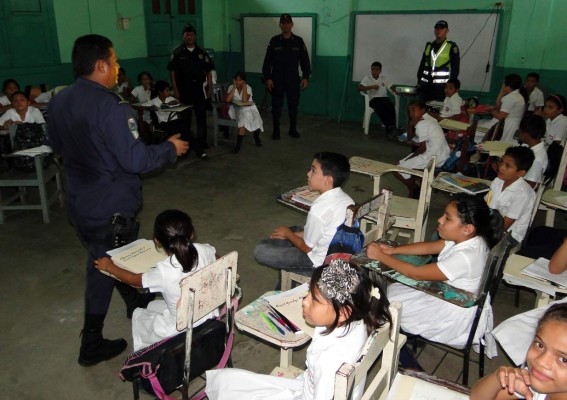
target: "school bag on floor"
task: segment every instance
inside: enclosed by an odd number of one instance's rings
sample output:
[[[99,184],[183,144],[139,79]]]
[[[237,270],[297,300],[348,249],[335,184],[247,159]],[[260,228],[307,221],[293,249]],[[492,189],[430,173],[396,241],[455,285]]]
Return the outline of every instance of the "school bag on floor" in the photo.
[[[13,148],[13,152],[39,147],[47,143],[47,139],[45,133],[41,124],[33,123],[23,123],[18,125],[14,138]],[[11,157],[14,169],[27,172],[35,170],[35,162],[34,157],[16,155]],[[44,155],[42,161],[44,169],[50,166],[53,162],[53,154]]]

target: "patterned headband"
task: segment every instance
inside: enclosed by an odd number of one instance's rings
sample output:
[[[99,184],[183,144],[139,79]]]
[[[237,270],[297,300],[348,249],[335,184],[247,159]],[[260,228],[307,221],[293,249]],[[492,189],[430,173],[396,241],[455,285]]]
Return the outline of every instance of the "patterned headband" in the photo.
[[[347,261],[341,259],[337,259],[332,261],[327,267],[324,267],[318,286],[321,293],[328,299],[334,299],[343,304],[347,301],[352,301],[351,291],[359,284],[359,279],[355,269],[351,267]]]

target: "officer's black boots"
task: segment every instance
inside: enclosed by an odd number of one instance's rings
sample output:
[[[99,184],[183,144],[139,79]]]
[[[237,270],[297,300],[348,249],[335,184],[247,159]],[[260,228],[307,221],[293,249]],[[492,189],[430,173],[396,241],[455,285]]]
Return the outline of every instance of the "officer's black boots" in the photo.
[[[290,116],[290,122],[289,135],[293,138],[299,138],[300,136],[299,131],[298,133],[296,128],[297,124],[297,119]]]
[[[104,339],[102,335],[103,323],[105,315],[85,314],[85,319],[83,331],[81,333],[81,346],[78,361],[79,364],[86,367],[95,365],[102,361],[111,359],[123,352],[127,346],[126,340],[122,339],[110,340]]]
[[[233,153],[239,153],[241,149],[243,140],[244,139],[244,135],[237,135],[237,142],[235,148],[233,149]]]
[[[274,125],[273,129],[273,133],[272,138],[274,140],[280,140],[280,132],[279,125]]]
[[[133,312],[136,308],[146,308],[149,302],[155,299],[156,295],[155,293],[141,293],[136,289],[132,287],[121,282],[116,282],[115,285],[116,288],[119,292],[125,303],[127,310],[127,318],[131,320]]]
[[[253,136],[255,143],[257,147],[261,147],[262,146],[262,142],[259,136],[260,134],[260,130],[256,130],[253,134]]]

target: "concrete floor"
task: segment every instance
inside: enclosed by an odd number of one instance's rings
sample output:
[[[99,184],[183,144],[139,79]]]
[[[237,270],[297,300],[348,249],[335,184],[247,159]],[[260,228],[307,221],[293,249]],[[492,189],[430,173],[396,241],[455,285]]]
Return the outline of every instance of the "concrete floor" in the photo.
[[[244,305],[274,287],[277,278],[276,271],[258,265],[252,256],[255,243],[268,235],[276,225],[304,224],[305,215],[276,203],[276,195],[291,188],[306,184],[306,174],[314,153],[318,151],[340,151],[350,157],[356,155],[394,163],[408,153],[408,148],[386,140],[380,128],[371,125],[370,135],[364,135],[359,122],[344,122],[339,124],[334,120],[304,116],[299,121],[301,139],[293,139],[286,135],[287,126],[282,126],[282,140],[271,140],[271,119],[265,115],[266,132],[263,136],[264,147],[256,148],[250,135],[239,155],[231,154],[231,145],[225,144],[209,150],[210,160],[206,162],[198,160],[193,155],[175,165],[143,177],[144,205],[139,215],[141,222],[140,237],[151,238],[154,217],[165,208],[178,208],[190,214],[197,230],[198,241],[213,244],[220,255],[236,249],[239,253],[239,271]],[[77,361],[83,317],[83,301],[85,252],[67,220],[64,209],[53,205],[51,224],[43,224],[40,212],[29,211],[9,214],[0,231],[2,261],[0,267],[4,279],[0,296],[0,358],[3,362],[0,377],[3,398],[44,399],[124,399],[131,397],[131,385],[120,381],[118,372],[124,360],[132,349],[131,344],[123,355],[89,368],[79,367]],[[279,351],[244,334],[237,334],[233,355],[234,366],[260,372],[268,372],[278,363]],[[115,293],[106,321],[105,336],[111,338],[124,337],[131,343],[131,323],[125,316],[125,307],[119,295]],[[520,308],[513,308],[513,291],[502,285],[494,303],[496,323],[516,313],[532,308],[535,296],[524,290]],[[344,188],[357,202],[370,197],[372,193],[371,180],[353,174]],[[434,191],[427,238],[433,232],[436,221],[449,197],[445,194]],[[461,359],[449,357],[436,374],[449,379],[456,379],[462,365]],[[433,364],[437,356],[436,352],[427,350],[419,359],[426,368]],[[508,361],[501,355],[487,362],[487,372]],[[386,181],[396,194],[406,195],[401,185],[393,180]],[[304,361],[304,350],[294,356],[294,365],[301,367]],[[476,380],[477,369],[472,365],[471,382]]]

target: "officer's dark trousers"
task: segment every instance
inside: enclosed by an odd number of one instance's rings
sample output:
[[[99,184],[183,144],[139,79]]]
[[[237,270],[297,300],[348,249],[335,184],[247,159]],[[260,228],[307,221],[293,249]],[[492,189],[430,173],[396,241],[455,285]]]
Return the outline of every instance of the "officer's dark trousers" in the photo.
[[[191,133],[190,128],[189,122],[184,118],[169,121],[161,124],[166,132],[166,134],[168,137],[178,133],[182,134],[181,135],[181,139],[185,141],[189,142],[190,150],[194,152],[200,157],[204,152],[203,146],[200,140],[199,140]]]
[[[389,98],[385,97],[375,97],[370,100],[369,104],[372,109],[376,112],[382,122],[387,128],[391,128],[396,126],[395,117],[395,108],[392,102]]]
[[[298,106],[300,94],[299,77],[297,76],[293,76],[295,77],[279,79],[274,78],[273,81],[274,86],[272,90],[272,110],[274,131],[279,129],[280,120],[284,97],[284,93],[287,98],[287,102],[290,121],[290,126],[289,131],[292,132],[296,131],[297,122]]]
[[[421,83],[418,92],[420,100],[427,102],[432,100],[439,101],[444,101],[445,97],[444,91],[445,83],[434,84],[432,83]]]
[[[195,82],[186,88],[187,92],[182,94],[181,101],[184,104],[193,105],[193,107],[187,109],[183,116],[187,121],[189,129],[191,130],[193,112],[195,113],[197,129],[196,128],[197,135],[197,139],[201,142],[201,146],[207,148],[206,113],[207,103],[204,95],[202,83]]]

